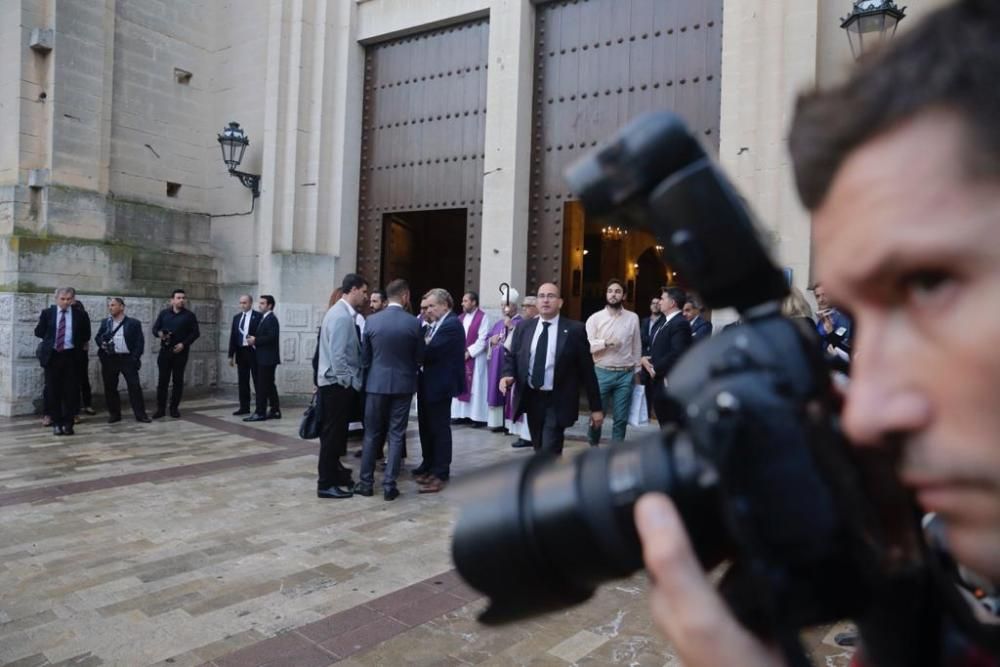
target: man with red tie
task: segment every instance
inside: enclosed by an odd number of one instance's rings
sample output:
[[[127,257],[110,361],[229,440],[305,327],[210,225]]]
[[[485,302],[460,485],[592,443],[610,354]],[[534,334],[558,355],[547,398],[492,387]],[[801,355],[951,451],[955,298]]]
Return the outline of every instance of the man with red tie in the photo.
[[[44,370],[47,389],[45,396],[45,413],[50,416],[54,435],[73,435],[73,420],[79,409],[80,387],[77,365],[78,350],[89,341],[91,334],[91,323],[85,311],[71,308],[76,296],[75,289],[70,287],[58,288],[55,295],[56,304],[42,311],[35,329],[35,336],[42,339],[38,349],[38,358]]]

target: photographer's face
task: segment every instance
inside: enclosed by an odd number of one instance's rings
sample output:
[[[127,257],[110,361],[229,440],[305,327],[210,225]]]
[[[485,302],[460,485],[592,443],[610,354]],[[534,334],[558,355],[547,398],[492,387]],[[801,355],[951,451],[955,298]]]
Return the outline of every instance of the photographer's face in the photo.
[[[959,562],[996,582],[1000,579],[1000,308],[1000,179],[973,178],[959,161],[961,152],[979,149],[962,135],[958,119],[947,112],[926,113],[863,145],[845,160],[814,220],[817,271],[831,302],[851,304],[856,326],[852,374],[844,415],[845,429],[856,445],[898,447],[900,476],[924,510],[937,512],[945,522],[950,548]]]
[[[124,307],[121,303],[116,300],[108,300],[108,311],[110,316],[116,318],[124,311]]]

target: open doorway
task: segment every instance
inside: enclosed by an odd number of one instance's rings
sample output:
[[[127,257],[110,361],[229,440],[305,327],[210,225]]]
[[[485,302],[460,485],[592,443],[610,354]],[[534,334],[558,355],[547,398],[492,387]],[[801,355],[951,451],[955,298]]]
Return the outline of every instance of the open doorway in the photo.
[[[462,208],[388,213],[383,216],[383,231],[381,284],[383,288],[391,281],[398,278],[406,279],[410,286],[414,310],[418,310],[420,297],[431,288],[446,288],[458,305],[464,290],[465,248],[467,210]]]
[[[564,233],[562,282],[563,310],[569,318],[585,321],[590,315],[604,307],[607,282],[614,278],[624,281],[626,288],[625,307],[643,317],[648,315],[649,299],[659,294],[662,286],[674,284],[676,278],[662,257],[661,248],[651,230],[644,228],[624,229],[609,221],[588,219],[579,201],[568,201],[564,207]]]

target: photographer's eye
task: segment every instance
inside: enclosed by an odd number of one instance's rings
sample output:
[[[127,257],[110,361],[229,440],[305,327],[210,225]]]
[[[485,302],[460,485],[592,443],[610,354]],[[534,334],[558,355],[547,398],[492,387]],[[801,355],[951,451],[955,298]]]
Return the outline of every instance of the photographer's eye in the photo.
[[[954,291],[957,287],[957,279],[950,273],[944,270],[928,269],[911,272],[905,275],[900,281],[900,291],[904,299],[919,307],[942,307],[952,298]]]

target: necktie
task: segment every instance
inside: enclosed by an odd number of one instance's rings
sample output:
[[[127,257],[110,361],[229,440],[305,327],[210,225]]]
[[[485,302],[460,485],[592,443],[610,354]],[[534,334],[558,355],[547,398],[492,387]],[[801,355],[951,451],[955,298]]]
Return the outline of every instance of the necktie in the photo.
[[[540,389],[544,386],[548,341],[548,329],[552,323],[548,322],[542,322],[543,330],[536,344],[535,355],[533,366],[531,373],[531,386],[536,389]]]
[[[245,345],[246,343],[245,339],[247,334],[246,323],[247,318],[247,314],[248,313],[244,312],[241,319],[239,327],[240,331],[242,335],[241,343]]]
[[[433,336],[436,329],[436,323],[427,326],[426,329],[425,339],[425,343],[430,342]]]
[[[57,329],[55,345],[55,349],[60,352],[64,350],[65,346],[66,324],[65,318],[66,314],[65,310],[60,310],[59,319]]]

